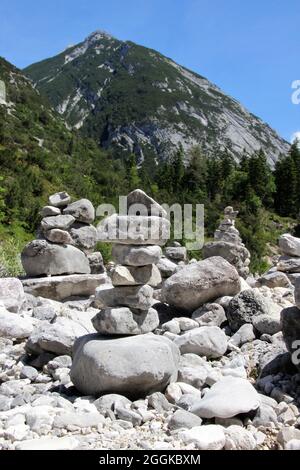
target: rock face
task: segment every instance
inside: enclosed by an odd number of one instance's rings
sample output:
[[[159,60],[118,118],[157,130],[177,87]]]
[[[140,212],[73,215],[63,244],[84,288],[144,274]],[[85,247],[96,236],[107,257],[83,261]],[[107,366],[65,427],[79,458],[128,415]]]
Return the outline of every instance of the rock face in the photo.
[[[202,305],[223,296],[232,296],[236,294],[240,291],[240,278],[235,268],[224,259],[220,257],[213,257],[199,262],[193,263],[183,267],[176,273],[166,280],[162,290],[162,294],[166,302],[172,306],[186,310],[193,311]]]
[[[203,247],[203,258],[205,259],[214,256],[221,256],[234,266],[242,277],[246,278],[249,273],[250,254],[242,242],[239,232],[235,227],[235,220],[238,212],[233,210],[231,206],[225,208],[224,213],[224,218],[220,224],[214,235],[215,241],[206,243]]]
[[[101,253],[93,253],[94,248],[97,242],[97,229],[90,224],[95,219],[95,212],[91,202],[86,199],[76,201],[71,204],[71,198],[66,192],[60,192],[49,197],[50,206],[45,206],[40,213],[43,217],[37,239],[29,243],[24,249],[21,256],[22,263],[27,276],[33,277],[42,276],[54,276],[80,274],[100,274],[104,272],[104,268]],[[85,283],[77,277],[79,283],[76,288],[75,283],[76,277],[68,284],[73,286],[77,295],[85,295],[87,290]],[[50,294],[51,298],[57,298],[61,301],[63,294],[58,293],[58,284],[55,282],[55,294]],[[49,286],[49,281],[45,280],[42,287]],[[62,291],[67,289],[65,281],[62,285]],[[97,285],[92,281],[93,288]],[[88,294],[92,294],[90,287]],[[54,287],[52,283],[50,290]],[[80,288],[84,289],[81,293]]]
[[[28,276],[54,275],[67,274],[72,274],[76,273],[81,274],[90,274],[90,267],[87,257],[78,249],[70,245],[57,245],[48,243],[46,240],[35,240],[26,245],[21,256],[23,266]]]
[[[260,404],[259,396],[257,392],[251,384],[247,380],[234,377],[224,377],[211,387],[205,395],[196,405],[192,407],[190,411],[202,418],[208,418],[208,419],[216,417],[221,418],[230,418],[242,413],[247,413],[258,408]]]
[[[168,339],[151,334],[139,336],[111,339],[97,335],[89,335],[78,339],[75,344],[73,352],[73,362],[71,372],[71,379],[78,390],[85,395],[98,395],[106,393],[118,393],[129,397],[142,396],[157,391],[164,391],[168,384],[176,380],[180,355],[177,347]]]

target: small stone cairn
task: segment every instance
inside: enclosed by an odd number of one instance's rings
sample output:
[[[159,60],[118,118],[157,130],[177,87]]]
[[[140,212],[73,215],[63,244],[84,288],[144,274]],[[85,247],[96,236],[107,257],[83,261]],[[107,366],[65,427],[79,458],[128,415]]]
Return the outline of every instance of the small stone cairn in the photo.
[[[71,203],[71,197],[65,192],[59,192],[49,197],[49,205],[44,207],[41,211],[42,220],[38,232],[38,238],[27,244],[22,253],[21,257],[23,266],[27,276],[33,277],[42,276],[52,276],[78,274],[101,274],[104,270],[102,256],[100,252],[93,252],[94,248],[97,242],[97,230],[92,224],[95,219],[95,211],[91,202],[85,198]]]
[[[127,196],[127,205],[128,211],[127,215],[119,215],[115,214],[105,219],[98,229],[100,240],[113,243],[112,255],[116,264],[110,268],[110,274],[112,285],[103,285],[96,289],[94,305],[101,309],[92,322],[99,333],[106,335],[137,335],[147,333],[156,329],[160,323],[157,312],[152,306],[155,302],[153,298],[153,288],[159,287],[162,281],[160,272],[156,265],[159,261],[162,255],[161,245],[165,244],[169,236],[169,222],[166,218],[166,213],[162,207],[141,190],[135,190]],[[139,211],[141,204],[145,209],[143,215],[132,215]]]
[[[241,277],[245,278],[249,275],[250,254],[249,252],[243,243],[238,230],[235,226],[235,220],[238,214],[238,211],[234,211],[233,207],[229,206],[224,209],[224,217],[214,235],[214,241],[205,244],[203,248],[203,257],[208,258],[214,256],[221,256],[237,268],[237,270]]]

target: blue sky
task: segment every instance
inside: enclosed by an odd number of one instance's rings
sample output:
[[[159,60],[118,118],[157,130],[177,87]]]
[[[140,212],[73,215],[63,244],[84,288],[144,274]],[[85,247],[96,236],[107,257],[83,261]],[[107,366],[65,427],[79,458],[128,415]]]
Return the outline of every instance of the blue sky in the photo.
[[[172,58],[177,62],[205,76],[243,104],[252,112],[267,122],[289,141],[293,133],[300,131],[300,106],[292,103],[291,96],[293,91],[291,85],[294,80],[300,80],[299,57],[299,36],[300,4],[299,0],[130,0],[0,0],[0,55],[21,68],[34,62],[56,54],[69,45],[79,42],[95,29],[104,29],[120,39],[127,39],[157,50]]]

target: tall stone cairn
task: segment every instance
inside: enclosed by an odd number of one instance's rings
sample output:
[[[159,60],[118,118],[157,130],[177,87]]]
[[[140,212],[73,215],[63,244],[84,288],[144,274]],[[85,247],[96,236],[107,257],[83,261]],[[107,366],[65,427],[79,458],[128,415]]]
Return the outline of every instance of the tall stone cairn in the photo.
[[[72,203],[69,194],[65,192],[60,192],[49,196],[49,205],[43,207],[40,213],[42,217],[41,223],[38,230],[37,239],[26,245],[22,253],[21,258],[24,269],[27,275],[31,277],[44,276],[53,276],[75,274],[101,274],[104,270],[102,256],[100,252],[93,252],[97,241],[97,230],[92,224],[95,219],[95,211],[91,202],[85,198]]]
[[[148,333],[156,329],[160,323],[157,312],[152,306],[155,302],[153,298],[153,289],[161,284],[162,280],[160,272],[156,266],[162,255],[161,246],[168,241],[170,224],[166,217],[166,211],[142,190],[136,190],[127,195],[127,215],[119,215],[115,214],[105,219],[98,229],[100,240],[114,243],[112,253],[115,264],[110,271],[112,285],[103,285],[96,289],[94,305],[101,309],[93,320],[94,328],[103,335],[136,335]],[[137,209],[141,209],[140,204],[145,208],[141,215]]]
[[[224,217],[214,235],[214,241],[206,243],[203,248],[203,257],[208,258],[214,256],[221,256],[233,265],[234,265],[241,277],[245,278],[249,275],[250,253],[243,243],[238,230],[235,226],[235,221],[239,211],[234,211],[233,207],[229,206],[224,209]]]

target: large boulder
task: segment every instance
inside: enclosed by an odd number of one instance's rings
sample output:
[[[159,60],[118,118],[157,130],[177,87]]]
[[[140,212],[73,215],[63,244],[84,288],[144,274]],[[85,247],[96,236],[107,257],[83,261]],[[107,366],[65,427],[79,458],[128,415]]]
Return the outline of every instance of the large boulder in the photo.
[[[166,302],[175,307],[190,311],[193,311],[202,305],[223,296],[232,296],[236,294],[240,291],[240,280],[237,270],[227,261],[220,257],[213,257],[199,262],[193,263],[183,267],[177,272],[167,279],[162,289],[162,294]]]
[[[224,332],[219,327],[213,326],[202,326],[204,327],[195,328],[180,336],[173,341],[179,348],[182,354],[192,353],[209,358],[217,358],[223,356],[227,349],[227,338]]]
[[[270,314],[270,305],[260,293],[253,289],[243,291],[239,294],[234,297],[230,302],[226,313],[230,328],[234,331],[237,331],[243,324],[248,323],[253,324],[254,317],[262,315],[266,315]]]
[[[71,371],[71,379],[77,389],[84,395],[102,395],[106,393],[116,393],[132,397],[139,397],[159,391],[164,391],[169,383],[176,381],[180,354],[176,345],[167,338],[150,334],[123,338],[111,339],[97,334],[84,336],[76,341],[73,351],[73,361]]]
[[[25,301],[24,289],[20,280],[16,278],[10,278],[0,278],[0,300],[4,305],[6,309],[14,313],[20,312]]]
[[[296,307],[289,307],[282,310],[281,315],[281,323],[283,336],[286,346],[292,357],[292,362],[300,369],[300,310]]]
[[[295,237],[287,233],[280,236],[279,241],[279,247],[282,253],[286,255],[300,257],[300,238]]]
[[[107,285],[103,285],[96,289],[95,298],[94,302],[95,306],[100,308],[111,307],[126,306],[132,308],[143,310],[148,310],[152,306],[153,302],[153,289],[149,285],[137,286],[123,286],[115,287]]]
[[[113,286],[129,286],[142,285],[147,284],[153,287],[155,287],[161,284],[162,280],[160,272],[155,264],[138,267],[118,265],[114,267],[110,274]]]
[[[73,345],[76,339],[89,333],[95,331],[92,327],[88,329],[81,324],[68,318],[58,317],[54,323],[49,323],[46,321],[40,323],[33,331],[26,344],[26,351],[31,354],[38,355],[45,351],[58,355],[71,355]]]
[[[48,243],[46,240],[34,240],[25,246],[21,256],[22,263],[25,271],[28,276],[54,275],[67,274],[90,274],[90,268],[88,260],[84,253],[74,246],[68,245],[57,245]]]
[[[96,288],[103,284],[108,283],[109,279],[106,274],[75,274],[71,275],[23,279],[22,282],[25,292],[36,297],[43,297],[49,299],[60,301],[73,297],[83,297],[87,298],[95,293]]]
[[[162,217],[167,218],[167,213],[165,209],[143,191],[139,189],[137,189],[128,194],[127,199],[127,206],[129,214],[130,212],[130,207],[137,204],[139,205],[143,205],[145,209],[145,215],[149,215]],[[131,208],[132,211],[135,208]]]
[[[118,308],[110,308],[102,309],[92,320],[94,326],[97,332],[106,335],[136,335],[148,333],[156,329],[159,324],[159,319],[157,311],[153,308],[151,308],[147,311],[137,314],[136,314],[126,307],[120,307]]]
[[[15,313],[8,312],[4,306],[0,304],[0,337],[9,338],[19,339],[23,339],[29,337],[33,330],[32,323],[29,318],[23,317]]]
[[[203,247],[202,253],[204,259],[209,258],[215,256],[220,256],[225,259],[231,264],[238,270],[239,274],[244,275],[244,264],[246,260],[250,258],[250,254],[246,247],[241,244],[232,243],[224,241],[207,242]]]
[[[167,219],[155,216],[122,216],[114,214],[102,220],[98,227],[98,240],[105,242],[109,242],[121,244],[148,245],[164,245],[170,237],[170,223]]]
[[[252,385],[245,379],[227,376],[216,382],[200,401],[190,409],[190,411],[200,417],[209,419],[214,418],[230,418],[243,413],[248,413],[253,410],[256,410],[260,405],[260,400],[259,395]]]
[[[112,251],[112,256],[116,263],[121,265],[136,266],[142,266],[154,264],[157,264],[160,259],[162,255],[162,251],[160,246],[140,246],[130,245],[114,244]]]
[[[77,221],[89,224],[93,222],[95,218],[95,210],[92,204],[89,200],[85,199],[81,199],[81,200],[76,201],[68,205],[63,211],[64,214],[68,214],[74,217]]]

